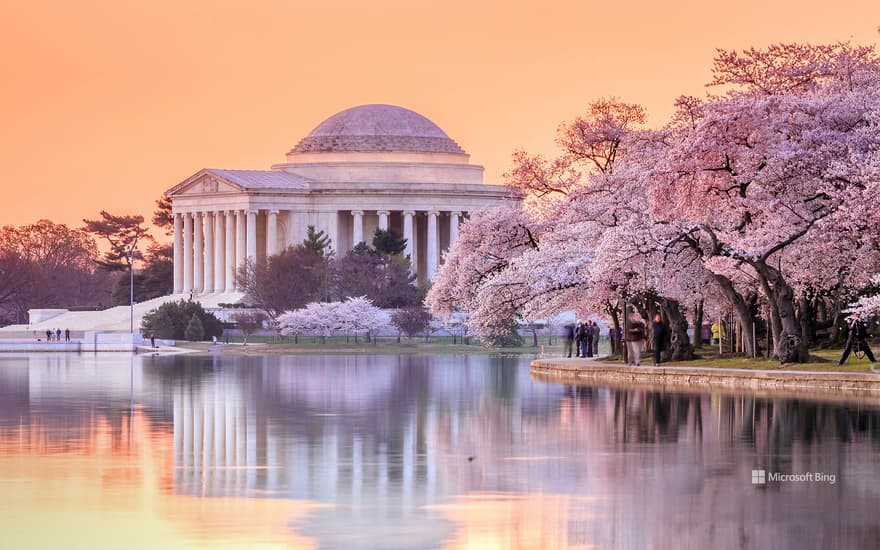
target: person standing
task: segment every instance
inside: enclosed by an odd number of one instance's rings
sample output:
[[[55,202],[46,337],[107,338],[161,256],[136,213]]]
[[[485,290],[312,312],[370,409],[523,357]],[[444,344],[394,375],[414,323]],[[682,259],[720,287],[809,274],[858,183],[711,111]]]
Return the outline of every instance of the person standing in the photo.
[[[584,323],[580,320],[577,324],[575,331],[575,357],[585,357],[584,343],[585,331]]]
[[[592,327],[589,321],[584,321],[583,326],[582,346],[583,352],[583,357],[592,357],[593,355],[591,344],[592,344]]]
[[[719,321],[715,321],[711,326],[712,342],[713,345],[718,345],[721,341],[726,335],[725,329],[723,323]]]
[[[572,358],[572,346],[574,342],[575,336],[575,329],[574,324],[570,323],[564,325],[564,353],[568,358]]]
[[[46,341],[48,342],[52,340],[52,331],[49,329],[47,329],[46,332]]]
[[[843,353],[839,361],[838,366],[842,366],[856,345],[858,350],[862,350],[871,363],[876,363],[875,358],[867,342],[868,337],[866,324],[862,319],[860,314],[857,313],[849,318],[849,333]]]
[[[591,321],[592,326],[593,330],[592,337],[592,350],[593,354],[597,357],[599,356],[598,349],[599,342],[601,334],[601,329],[595,321]]]
[[[64,332],[65,337],[65,341],[70,341],[70,331],[68,327]]]
[[[652,328],[652,339],[653,349],[654,367],[658,367],[661,361],[662,352],[666,350],[666,342],[668,334],[667,326],[663,323],[662,316],[658,313],[653,317]]]
[[[630,318],[629,327],[625,336],[628,355],[628,365],[640,366],[640,356],[644,345],[645,337],[645,325],[640,316],[633,312]]]

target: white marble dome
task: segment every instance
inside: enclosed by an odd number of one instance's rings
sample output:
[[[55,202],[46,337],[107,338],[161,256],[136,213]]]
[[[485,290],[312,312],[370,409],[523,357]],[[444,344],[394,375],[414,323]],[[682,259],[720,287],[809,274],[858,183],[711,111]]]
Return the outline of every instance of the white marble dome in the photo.
[[[464,150],[441,129],[427,118],[411,110],[391,105],[373,104],[353,107],[335,114],[322,122],[295,146],[291,153],[336,152],[405,152],[465,154]]]

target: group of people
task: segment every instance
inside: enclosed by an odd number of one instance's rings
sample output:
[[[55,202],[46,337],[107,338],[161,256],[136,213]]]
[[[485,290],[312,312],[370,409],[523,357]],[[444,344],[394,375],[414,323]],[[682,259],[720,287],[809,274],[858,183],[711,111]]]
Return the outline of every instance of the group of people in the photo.
[[[640,366],[642,352],[648,337],[646,325],[638,314],[634,313],[630,316],[625,336],[627,352],[627,365]],[[657,312],[652,320],[651,331],[653,358],[653,366],[658,367],[662,360],[662,354],[666,350],[669,333],[667,326],[664,322],[661,315]]]
[[[54,331],[47,329],[45,333],[46,335],[46,341],[62,341],[62,335],[63,337],[63,341],[70,341],[70,330],[66,329],[62,332],[63,331],[59,328]]]
[[[593,357],[598,355],[598,346],[601,330],[596,321],[580,321],[576,324],[565,324],[565,345],[564,354],[570,358],[574,349],[575,357]],[[619,334],[614,328],[610,328],[608,333],[613,353],[617,352],[618,344],[622,338],[626,345],[627,357],[627,364],[639,366],[641,361],[641,356],[648,334],[646,325],[638,314],[633,313],[629,319],[623,334]],[[666,350],[669,331],[660,314],[656,314],[653,319],[651,330],[654,366],[658,366],[662,358],[662,353]]]
[[[565,356],[571,358],[574,351],[574,356],[586,358],[598,356],[598,345],[601,333],[601,329],[595,321],[589,320],[565,325]],[[640,366],[641,357],[648,335],[647,327],[638,313],[633,313],[621,334],[613,328],[609,328],[608,335],[613,354],[619,352],[619,344],[622,339],[626,346],[627,365]],[[651,332],[654,366],[658,366],[662,359],[662,353],[666,350],[669,331],[660,314],[656,314],[651,325]]]
[[[598,356],[598,347],[601,330],[595,321],[578,321],[575,331],[576,357],[589,357]]]

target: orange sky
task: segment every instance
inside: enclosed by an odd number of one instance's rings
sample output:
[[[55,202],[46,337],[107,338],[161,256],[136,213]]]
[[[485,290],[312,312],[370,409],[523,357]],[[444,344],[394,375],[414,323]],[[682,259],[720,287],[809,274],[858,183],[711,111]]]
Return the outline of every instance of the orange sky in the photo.
[[[24,224],[43,218],[75,225],[104,208],[115,213],[150,213],[158,195],[203,167],[266,169],[323,119],[344,108],[365,103],[391,103],[413,109],[433,120],[485,167],[487,181],[498,181],[515,147],[550,152],[557,125],[581,113],[592,99],[612,95],[647,106],[653,123],[663,122],[674,98],[681,93],[703,94],[715,47],[736,48],[787,41],[876,43],[880,12],[878,0],[747,0],[734,2],[637,0],[626,2],[508,0],[504,2],[383,0],[364,1],[232,0],[55,0],[6,0],[0,4],[0,121],[0,157],[5,195],[0,224]]]

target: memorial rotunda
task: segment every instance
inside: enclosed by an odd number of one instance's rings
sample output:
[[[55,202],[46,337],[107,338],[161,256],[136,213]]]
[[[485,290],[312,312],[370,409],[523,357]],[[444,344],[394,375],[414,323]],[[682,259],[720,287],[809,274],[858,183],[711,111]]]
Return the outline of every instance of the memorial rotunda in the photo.
[[[172,203],[174,218],[174,293],[199,295],[236,292],[234,272],[246,259],[260,259],[303,241],[309,224],[329,235],[336,254],[344,254],[362,240],[369,243],[376,228],[391,229],[407,239],[407,252],[421,284],[432,279],[440,263],[443,251],[456,241],[460,222],[470,211],[512,200],[506,187],[483,183],[483,166],[469,163],[469,155],[433,122],[413,111],[390,105],[364,105],[341,111],[322,122],[287,153],[286,162],[272,166],[270,170],[247,170],[203,169],[166,192]]]

